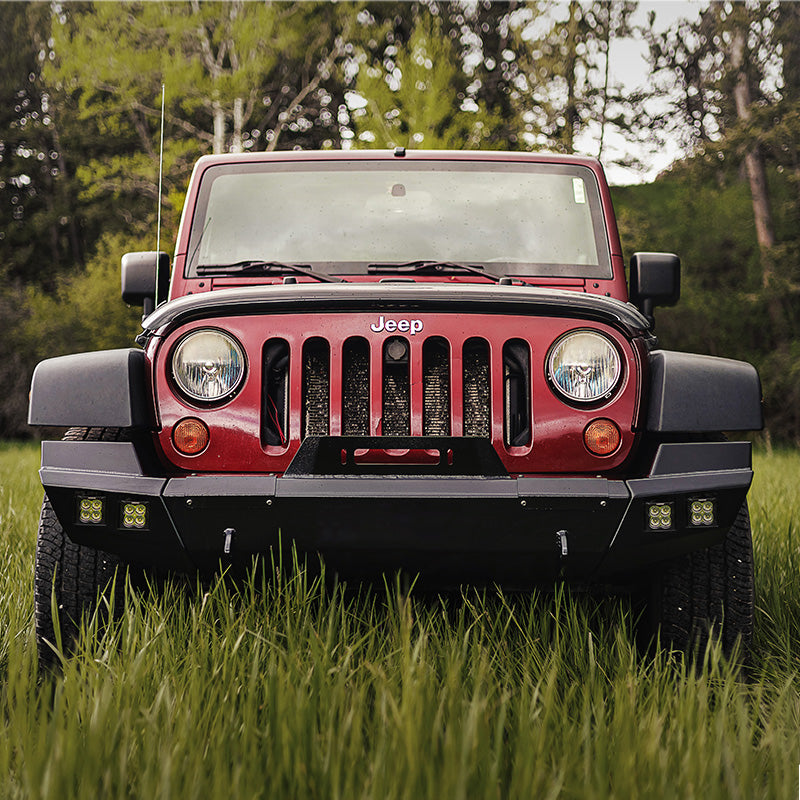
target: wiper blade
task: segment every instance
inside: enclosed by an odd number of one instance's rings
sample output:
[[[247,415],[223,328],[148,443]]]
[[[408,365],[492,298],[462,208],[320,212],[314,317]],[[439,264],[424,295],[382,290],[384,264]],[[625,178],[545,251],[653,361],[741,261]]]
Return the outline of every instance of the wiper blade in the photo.
[[[263,274],[271,272],[290,272],[305,275],[322,282],[347,282],[343,279],[329,276],[314,272],[309,265],[294,264],[275,261],[267,261],[250,259],[226,264],[208,264],[198,265],[196,270],[199,275],[203,275],[215,273],[224,274]]]
[[[390,272],[410,272],[415,273],[427,271],[441,272],[452,271],[464,271],[479,275],[495,282],[499,282],[500,278],[493,274],[485,272],[484,268],[479,265],[466,264],[453,262],[432,260],[417,260],[403,263],[379,263],[369,264],[367,269],[369,273]]]

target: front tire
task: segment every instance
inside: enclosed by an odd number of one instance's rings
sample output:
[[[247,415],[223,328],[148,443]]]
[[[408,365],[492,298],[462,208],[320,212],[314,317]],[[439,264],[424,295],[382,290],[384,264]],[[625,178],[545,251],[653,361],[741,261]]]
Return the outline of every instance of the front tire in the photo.
[[[57,667],[61,659],[57,653],[59,641],[62,655],[67,656],[74,651],[82,615],[94,613],[99,593],[112,584],[114,588],[114,608],[120,610],[123,594],[123,575],[115,576],[121,563],[117,557],[95,548],[75,544],[66,535],[54,512],[49,499],[44,497],[38,531],[34,576],[34,606],[36,642],[40,669],[48,670]],[[72,428],[64,435],[65,440],[117,441],[124,438],[124,432],[119,429],[95,428]]]
[[[651,588],[650,616],[654,632],[660,630],[662,642],[670,644],[675,648],[702,656],[709,641],[720,643],[725,654],[730,656],[739,642],[745,656],[752,638],[755,600],[752,540],[747,501],[739,510],[736,520],[721,544],[689,554],[666,565],[656,577]]]

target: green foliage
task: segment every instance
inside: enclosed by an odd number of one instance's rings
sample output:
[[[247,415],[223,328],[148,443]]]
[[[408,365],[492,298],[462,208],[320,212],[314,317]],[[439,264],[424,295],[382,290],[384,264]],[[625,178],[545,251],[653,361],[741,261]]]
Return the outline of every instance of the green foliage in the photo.
[[[677,168],[651,185],[613,188],[613,194],[620,232],[627,261],[633,252],[641,250],[678,252],[682,261],[682,276],[691,287],[746,293],[760,287],[758,252],[752,221],[752,209],[747,185],[736,177],[730,179],[723,174],[707,174],[701,169]]]
[[[676,307],[656,310],[657,330],[662,347],[740,359],[755,363],[761,375],[767,433],[772,438],[800,444],[800,403],[797,362],[800,345],[799,239],[789,220],[796,209],[792,176],[780,171],[770,172],[770,189],[775,200],[777,229],[786,239],[773,250],[776,279],[768,290],[762,287],[760,254],[755,235],[748,185],[736,173],[732,173],[701,156],[675,168],[651,185],[614,188],[613,193],[626,260],[636,251],[676,251],[682,259],[682,297]]]
[[[117,234],[102,237],[95,253],[89,260],[83,273],[61,280],[55,294],[47,293],[33,287],[28,288],[25,307],[27,316],[21,326],[21,336],[35,360],[73,352],[107,349],[132,346],[134,337],[140,330],[141,310],[126,307],[120,296],[120,259],[125,252],[142,249],[141,242]]]
[[[281,580],[256,571],[238,587],[223,579],[193,591],[175,580],[153,592],[128,590],[126,612],[99,643],[90,643],[97,620],[85,622],[86,639],[61,676],[38,682],[31,621],[33,540],[41,494],[36,475],[36,448],[0,444],[0,544],[5,565],[0,580],[0,796],[17,798],[240,797],[366,798],[633,797],[775,798],[793,796],[797,789],[800,647],[800,570],[797,536],[800,525],[800,457],[797,452],[755,453],[756,477],[750,499],[755,543],[757,601],[753,667],[741,672],[712,649],[696,671],[660,648],[647,656],[636,650],[634,616],[627,600],[596,600],[563,590],[527,597],[469,591],[441,598],[410,595],[391,584],[385,589],[329,587],[300,570]]]
[[[133,346],[134,338],[140,329],[141,310],[126,307],[120,296],[120,259],[125,252],[146,249],[141,240],[118,234],[102,236],[84,271],[70,275],[54,275],[55,290],[46,291],[35,285],[24,286],[17,284],[0,287],[0,316],[7,327],[6,334],[0,344],[0,381],[5,389],[0,396],[0,429],[6,436],[29,437],[33,431],[26,426],[28,393],[33,369],[40,360],[68,353]]]
[[[352,116],[359,144],[385,149],[400,146],[430,149],[475,149],[484,146],[491,133],[492,122],[486,111],[473,102],[471,111],[458,107],[455,96],[463,94],[466,77],[459,68],[451,39],[443,35],[443,24],[437,16],[426,16],[417,20],[407,45],[398,49],[391,72],[377,66],[365,66],[360,69],[355,89],[366,100],[366,105],[353,111]]]

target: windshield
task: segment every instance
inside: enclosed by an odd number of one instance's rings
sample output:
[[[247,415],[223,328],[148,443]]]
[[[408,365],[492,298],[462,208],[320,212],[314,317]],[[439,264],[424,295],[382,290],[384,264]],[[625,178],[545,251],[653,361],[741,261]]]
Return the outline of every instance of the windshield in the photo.
[[[202,181],[188,252],[189,276],[213,273],[213,268],[254,259],[303,265],[324,273],[359,274],[417,261],[431,261],[480,266],[492,275],[515,275],[606,278],[612,276],[596,178],[588,168],[573,165],[443,161],[399,161],[259,163],[222,165],[209,168]]]

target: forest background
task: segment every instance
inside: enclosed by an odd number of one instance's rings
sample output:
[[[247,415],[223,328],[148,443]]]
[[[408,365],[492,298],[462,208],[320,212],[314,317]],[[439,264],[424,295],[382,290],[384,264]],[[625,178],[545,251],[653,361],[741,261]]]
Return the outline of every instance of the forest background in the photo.
[[[295,3],[191,2],[1,3],[0,17],[0,439],[32,436],[25,422],[30,375],[39,359],[70,352],[128,346],[139,329],[140,313],[119,300],[120,255],[156,246],[161,86],[167,85],[161,247],[174,241],[189,173],[198,155],[215,152],[288,149],[380,147],[529,150],[585,153],[643,176],[667,143],[680,145],[681,157],[650,183],[613,188],[626,259],[636,250],[667,250],[683,257],[682,298],[677,308],[657,310],[658,332],[662,346],[749,360],[760,369],[764,393],[768,440],[800,444],[800,3],[700,3],[664,31],[638,21],[636,2]],[[613,43],[627,38],[643,41],[649,58],[649,89],[635,92],[613,81]]]

